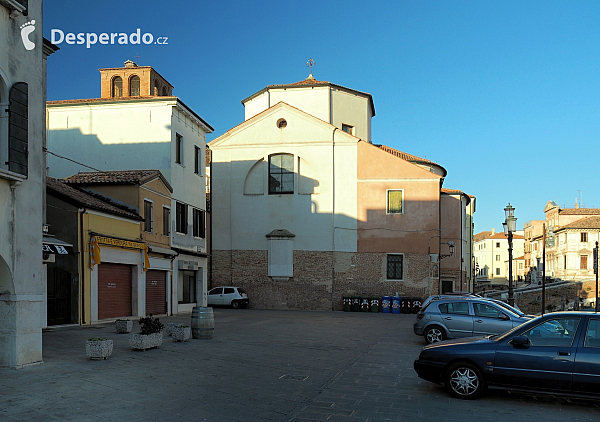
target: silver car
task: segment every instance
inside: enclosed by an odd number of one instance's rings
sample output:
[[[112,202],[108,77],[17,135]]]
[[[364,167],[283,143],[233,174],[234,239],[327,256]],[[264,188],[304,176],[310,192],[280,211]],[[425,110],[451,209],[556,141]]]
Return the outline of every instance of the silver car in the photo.
[[[457,298],[433,300],[417,314],[417,318],[413,327],[414,333],[424,337],[427,344],[455,338],[493,335],[503,333],[531,319],[529,316],[520,316],[510,310],[491,301],[483,298],[475,298],[457,297]]]

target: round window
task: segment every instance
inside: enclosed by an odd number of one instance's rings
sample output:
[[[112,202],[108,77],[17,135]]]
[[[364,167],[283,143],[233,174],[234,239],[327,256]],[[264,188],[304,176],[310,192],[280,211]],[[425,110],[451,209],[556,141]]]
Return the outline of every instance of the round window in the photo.
[[[287,125],[287,121],[284,119],[282,118],[277,121],[277,127],[281,129],[285,128]]]

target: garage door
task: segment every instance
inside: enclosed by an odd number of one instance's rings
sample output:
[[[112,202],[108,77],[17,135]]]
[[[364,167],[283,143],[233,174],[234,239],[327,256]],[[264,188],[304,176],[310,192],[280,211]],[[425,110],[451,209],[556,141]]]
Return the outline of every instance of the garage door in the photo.
[[[166,271],[148,270],[146,274],[146,315],[152,314],[154,315],[167,314],[166,293],[166,277],[167,273]]]
[[[98,267],[98,318],[103,319],[132,316],[132,266],[123,264],[102,263]]]

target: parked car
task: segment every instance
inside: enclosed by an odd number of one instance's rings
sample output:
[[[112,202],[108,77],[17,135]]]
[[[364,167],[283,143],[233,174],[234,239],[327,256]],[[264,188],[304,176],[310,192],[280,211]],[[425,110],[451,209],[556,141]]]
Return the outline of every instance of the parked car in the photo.
[[[423,336],[427,344],[455,338],[490,335],[503,333],[531,319],[527,316],[521,316],[498,304],[484,298],[462,297],[453,297],[455,298],[433,300],[424,308],[418,312],[413,328],[415,334]]]
[[[441,294],[432,295],[426,298],[421,305],[421,309],[425,308],[430,301],[433,300],[446,299],[450,299],[458,297],[481,297],[477,294],[468,292],[455,291],[457,292],[448,292]]]
[[[585,397],[600,396],[600,313],[568,311],[548,314],[538,317],[503,334],[484,338],[463,338],[425,346],[414,363],[414,368],[420,378],[436,383],[443,383],[452,395],[459,398],[470,399],[480,396],[486,388],[581,396]]]
[[[236,309],[242,307],[246,307],[249,303],[249,299],[247,294],[244,289],[237,287],[222,287],[216,287],[208,291],[207,297],[209,306],[230,306]]]

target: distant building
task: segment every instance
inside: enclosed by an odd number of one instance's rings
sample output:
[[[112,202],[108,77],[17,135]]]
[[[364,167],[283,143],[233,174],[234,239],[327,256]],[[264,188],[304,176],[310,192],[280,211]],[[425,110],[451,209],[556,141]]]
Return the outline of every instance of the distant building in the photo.
[[[486,231],[475,234],[474,239],[474,252],[476,271],[476,285],[479,289],[508,286],[508,239],[504,232],[498,233],[493,229],[490,231]],[[522,231],[516,231],[513,236],[513,286],[517,286],[517,282],[524,282],[524,268],[521,268],[521,278],[519,278],[519,263],[524,266],[524,250],[525,240]]]
[[[545,255],[546,269],[546,277],[554,279],[569,281],[582,281],[594,278],[593,265],[593,250],[595,246],[595,242],[600,241],[600,209],[594,208],[561,208],[554,201],[549,201],[544,208],[546,219],[540,222],[545,225],[546,235]],[[535,226],[539,229],[531,236],[530,243],[531,254],[530,269],[533,281],[541,282],[544,257],[544,233],[539,222]]]
[[[91,170],[121,170],[155,169],[161,172],[173,190],[168,210],[170,218],[171,253],[175,254],[172,277],[169,308],[172,313],[190,312],[195,305],[206,304],[208,249],[206,234],[206,197],[205,190],[206,134],[213,131],[212,127],[177,97],[172,96],[173,87],[150,66],[139,66],[128,60],[124,67],[101,69],[101,98],[48,102],[48,143],[50,176],[61,178]]]

